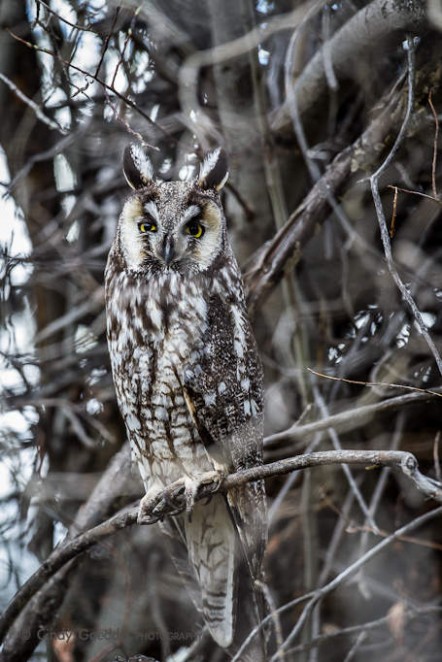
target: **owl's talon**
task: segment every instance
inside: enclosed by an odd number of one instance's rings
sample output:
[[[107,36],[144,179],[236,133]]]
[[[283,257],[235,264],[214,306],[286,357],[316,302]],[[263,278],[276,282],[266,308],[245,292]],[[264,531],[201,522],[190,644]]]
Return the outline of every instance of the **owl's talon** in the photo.
[[[171,484],[168,489],[168,490],[163,493],[163,502],[167,508],[168,512],[167,513],[168,516],[173,516],[181,513],[183,509],[182,506],[183,493],[185,496],[185,488],[181,483],[179,491],[172,488],[183,481],[176,481],[176,483]]]
[[[190,504],[189,509],[188,500],[192,494],[196,494],[199,484],[195,482],[195,487],[188,490],[192,493],[188,497],[186,489],[186,479],[183,486],[183,480],[178,480],[171,484],[165,490],[163,486],[152,486],[142,498],[139,505],[139,510],[137,520],[138,524],[150,524],[162,519],[166,516],[173,516],[182,512],[183,508],[183,495],[186,503],[186,509],[190,510],[193,504],[194,496]],[[168,511],[165,514],[164,510]]]
[[[221,470],[215,470],[211,471],[208,471],[196,478],[184,478],[185,490],[186,511],[189,513],[192,509],[196,500],[197,495],[202,487],[215,483],[216,486],[214,491],[217,491],[225,477],[225,473]],[[211,495],[208,496],[209,500]]]
[[[161,492],[162,492],[161,488],[153,487],[143,496],[140,502],[137,519],[137,524],[150,524],[155,517],[156,513],[155,512],[162,503]]]
[[[201,476],[200,485],[209,485],[215,482],[215,487],[214,491],[218,491],[227,474],[227,472],[222,469],[215,469],[205,473]]]
[[[186,507],[186,512],[190,513],[194,505],[200,484],[199,480],[185,477],[184,482],[184,491]]]

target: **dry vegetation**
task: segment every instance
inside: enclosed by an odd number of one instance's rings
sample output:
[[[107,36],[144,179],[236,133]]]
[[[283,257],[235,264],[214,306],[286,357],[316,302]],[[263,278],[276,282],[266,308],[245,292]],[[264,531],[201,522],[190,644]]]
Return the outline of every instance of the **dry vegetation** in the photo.
[[[442,14],[437,0],[346,0],[338,2],[287,0],[123,0],[119,3],[101,0],[3,0],[0,4],[0,143],[7,164],[1,188],[14,212],[14,239],[2,246],[0,342],[4,414],[1,425],[0,606],[3,662],[48,659],[60,662],[125,660],[140,653],[158,660],[218,662],[228,659],[202,630],[203,625],[171,563],[167,542],[157,525],[136,527],[136,504],[142,490],[136,471],[131,470],[124,430],[116,406],[106,346],[103,305],[103,269],[116,220],[127,189],[119,163],[126,143],[142,139],[164,178],[190,174],[203,150],[222,144],[230,157],[231,175],[224,199],[234,246],[243,267],[251,312],[266,372],[266,467],[270,522],[266,569],[276,643],[268,659],[307,662],[441,660],[441,497],[439,447],[442,412],[442,261],[440,121],[442,114]],[[182,504],[179,486],[156,504],[154,520]],[[226,480],[225,487],[254,476],[237,474]]]

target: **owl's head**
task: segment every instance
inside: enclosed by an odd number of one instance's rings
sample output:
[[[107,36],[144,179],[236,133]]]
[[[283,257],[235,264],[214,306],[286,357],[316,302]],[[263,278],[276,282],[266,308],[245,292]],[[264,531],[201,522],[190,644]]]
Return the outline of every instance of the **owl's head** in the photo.
[[[192,181],[163,181],[155,178],[151,161],[140,146],[134,144],[127,147],[124,156],[124,176],[134,192],[126,202],[120,216],[117,234],[120,252],[129,271],[174,272],[182,273],[204,271],[210,267],[225,247],[226,235],[225,220],[219,194],[228,177],[226,154],[219,148],[207,154],[200,166],[198,176]]]

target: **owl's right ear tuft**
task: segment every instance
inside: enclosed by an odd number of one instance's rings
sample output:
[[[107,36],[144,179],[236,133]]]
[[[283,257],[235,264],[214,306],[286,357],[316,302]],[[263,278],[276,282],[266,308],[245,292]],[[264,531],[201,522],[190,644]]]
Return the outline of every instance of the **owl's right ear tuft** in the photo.
[[[222,189],[226,182],[229,176],[227,157],[223,149],[218,148],[213,151],[206,154],[203,161],[200,166],[199,174],[197,180],[197,185],[204,189],[213,189],[218,192]]]
[[[130,187],[135,190],[143,188],[153,182],[154,176],[152,163],[141,145],[133,143],[126,147],[123,160],[123,173]]]

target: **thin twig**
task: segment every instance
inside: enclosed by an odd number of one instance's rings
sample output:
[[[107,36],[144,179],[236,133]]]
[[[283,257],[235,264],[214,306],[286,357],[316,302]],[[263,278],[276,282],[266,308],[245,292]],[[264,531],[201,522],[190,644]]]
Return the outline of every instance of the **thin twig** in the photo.
[[[377,530],[377,526],[371,514],[363,496],[358,486],[348,465],[344,464],[342,468],[350,488],[355,496],[355,498],[359,505],[363,514],[372,527]],[[315,401],[320,413],[324,419],[329,417],[329,412],[326,404],[316,384],[313,388],[313,390]],[[342,447],[340,443],[339,437],[336,431],[333,427],[329,427],[327,432],[335,451],[341,451]]]
[[[288,650],[289,654],[299,653],[312,647],[317,647],[324,643],[333,642],[336,638],[345,637],[354,634],[378,629],[388,625],[389,621],[388,615],[378,619],[360,624],[338,629],[333,631],[320,634],[309,644],[300,644]],[[411,608],[406,612],[407,621],[411,621],[421,616],[429,614],[440,614],[441,608],[437,606],[430,606],[432,607],[423,608],[418,611]]]
[[[431,90],[428,97],[428,101],[434,118],[435,128],[433,146],[432,169],[432,191],[434,198],[438,199],[436,176],[438,145],[439,125],[438,118],[436,110],[432,101],[432,92]]]
[[[391,188],[396,190],[402,192],[418,196],[423,197],[432,201],[436,203],[441,206],[442,206],[442,201],[438,199],[431,195],[426,194],[422,192],[404,188],[403,187],[399,187],[395,185],[387,185],[387,188]]]
[[[307,600],[309,601],[303,611],[291,633],[286,639],[283,648],[285,651],[297,635],[311,612],[318,603],[325,597],[348,579],[365,564],[371,560],[393,542],[402,536],[426,524],[433,519],[442,515],[442,505],[434,510],[426,513],[400,528],[370,549],[364,556],[357,559],[354,563],[347,567],[338,575],[326,585],[321,588],[304,595],[282,606],[277,610],[280,614],[293,608],[299,604]],[[242,653],[247,647],[250,642],[267,623],[271,617],[270,615],[263,619],[261,624],[254,629],[243,643],[231,662],[238,662]],[[278,652],[271,658],[270,662],[276,662]]]
[[[408,81],[407,105],[405,114],[399,132],[391,149],[387,156],[375,172],[371,175],[370,180],[377,181],[380,176],[392,162],[404,138],[411,118],[414,107],[415,93],[415,48],[413,38],[407,37]]]
[[[439,429],[435,437],[433,449],[434,468],[435,472],[436,479],[440,482],[442,481],[442,477],[440,464],[439,451],[439,446],[440,438],[441,434]]]
[[[401,278],[394,264],[389,233],[379,189],[379,177],[392,161],[398,150],[406,133],[412,114],[414,103],[415,46],[412,38],[408,36],[407,41],[408,47],[407,51],[408,61],[408,99],[406,112],[400,129],[396,139],[387,157],[375,172],[370,176],[370,184],[380,231],[387,266],[391,276],[401,294],[404,301],[408,304],[417,325],[429,348],[436,362],[439,371],[442,376],[442,358],[426,326],[421,313],[409,290]]]
[[[396,218],[397,214],[398,189],[398,187],[394,186],[393,189],[394,189],[393,202],[392,216],[390,226],[390,238],[393,239],[395,235]]]
[[[100,78],[76,65],[69,61],[59,57],[57,53],[39,46],[36,46],[30,42],[23,39],[8,29],[8,32],[14,39],[32,49],[49,55],[60,60],[66,67],[73,69],[81,74],[94,80],[104,89],[118,97],[121,101],[142,116],[150,125],[154,127],[170,140],[176,140],[166,132],[162,127],[155,122],[133,101],[127,96],[119,92],[115,88],[108,84]],[[153,150],[158,148],[149,145]]]
[[[384,467],[381,472],[371,499],[369,506],[370,518],[374,519],[378,507],[386,487],[388,478],[390,474],[390,467]],[[404,408],[399,413],[396,429],[392,439],[391,450],[398,450],[403,432],[405,421]],[[369,533],[380,534],[379,526],[374,530],[368,519],[365,524],[363,533],[360,541],[359,554],[364,554],[368,547],[369,537]],[[358,585],[362,595],[367,599],[371,598],[370,591],[363,569],[361,569],[358,581]]]
[[[442,393],[440,392],[408,385],[385,382],[375,382],[371,381],[355,380],[342,377],[337,377],[332,375],[328,375],[312,369],[313,368],[307,368],[308,371],[320,377],[334,381],[342,381],[342,382],[356,385],[381,387],[388,388],[394,388],[426,393],[430,395],[434,395],[442,398]]]
[[[114,30],[121,8],[116,6],[114,15],[112,19],[112,23],[109,31],[105,38],[100,58],[95,70],[94,78],[97,79],[102,65],[104,60],[104,58],[109,46],[110,40],[114,33]],[[114,86],[115,76],[112,82],[112,86]]]
[[[46,116],[42,111],[40,107],[34,101],[28,97],[6,76],[2,73],[0,73],[0,78],[19,99],[29,107],[33,110],[37,118],[51,129],[56,131],[62,134],[64,134],[63,128],[58,124],[54,121]]]
[[[91,26],[82,26],[76,23],[72,23],[65,18],[61,16],[59,12],[53,10],[47,3],[42,0],[36,0],[37,4],[37,8],[38,10],[40,5],[44,7],[49,13],[57,17],[57,19],[68,25],[74,29],[91,33],[96,34],[95,29]]]
[[[410,394],[399,396],[373,404],[365,405],[329,416],[328,418],[303,425],[296,424],[285,430],[266,437],[264,441],[265,450],[275,449],[274,448],[280,449],[283,443],[303,442],[304,446],[312,436],[331,427],[339,432],[348,432],[362,427],[372,420],[374,416],[393,410],[397,410],[404,407],[408,407],[414,403],[422,402],[428,395],[424,392],[422,393]],[[441,396],[442,392],[434,392],[430,395],[436,395]]]
[[[361,632],[358,636],[356,640],[346,656],[343,662],[351,662],[351,660],[353,660],[356,653],[359,648],[364,641],[366,639],[367,635],[365,632]]]

